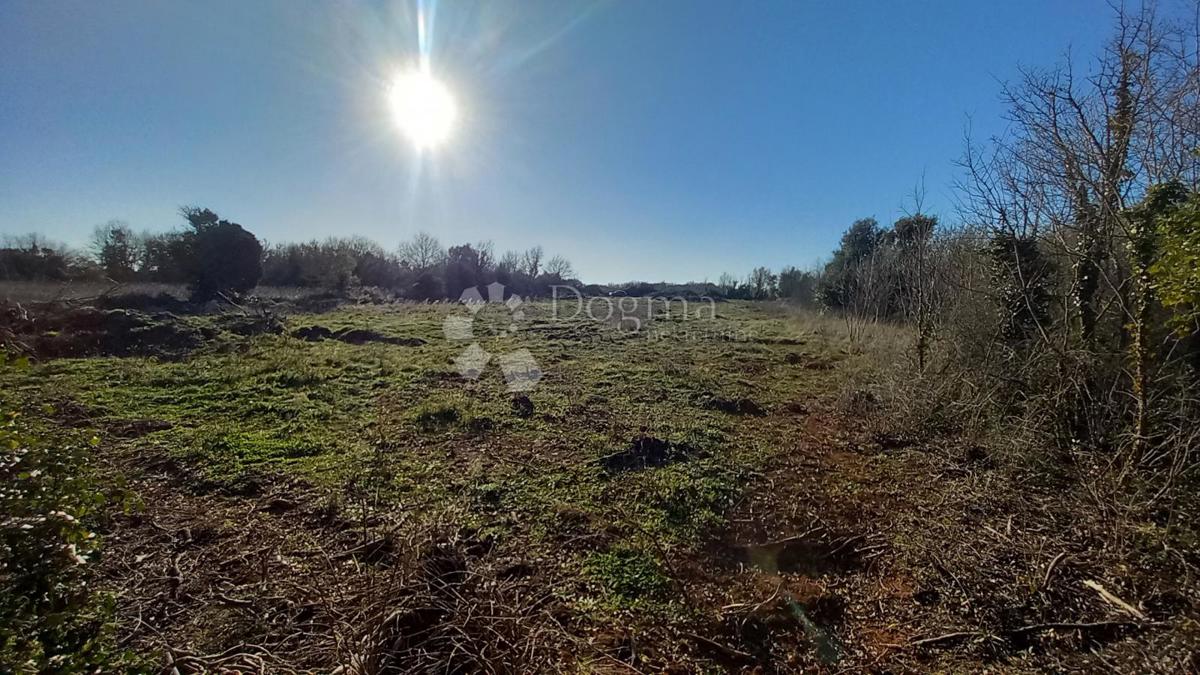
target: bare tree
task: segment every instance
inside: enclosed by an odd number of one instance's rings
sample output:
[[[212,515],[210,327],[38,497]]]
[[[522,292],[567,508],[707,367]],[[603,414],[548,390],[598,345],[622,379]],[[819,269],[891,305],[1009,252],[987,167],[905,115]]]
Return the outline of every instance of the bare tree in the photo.
[[[1094,428],[1112,434],[1111,412],[1131,410],[1123,399],[1132,400],[1132,457],[1141,457],[1151,433],[1152,361],[1160,357],[1149,345],[1153,288],[1146,281],[1153,256],[1152,209],[1130,208],[1144,200],[1154,185],[1173,181],[1192,189],[1197,187],[1200,143],[1200,70],[1197,66],[1200,31],[1160,19],[1152,2],[1135,9],[1117,8],[1114,34],[1091,68],[1081,68],[1069,58],[1053,70],[1024,70],[1019,81],[1003,90],[1012,129],[984,151],[969,144],[963,164],[968,177],[962,189],[964,211],[974,222],[991,228],[994,258],[1021,289],[1018,298],[1042,342],[1054,351],[1059,382],[1063,382],[1072,445],[1093,445]],[[1042,256],[1070,276],[1057,286],[1062,298],[1058,319],[1050,319],[1037,304],[1045,299],[1044,263],[1028,260]],[[1129,372],[1117,365],[1126,358]]]
[[[479,257],[478,266],[481,271],[490,271],[496,266],[496,262],[493,242],[489,240],[483,240],[474,245]]]
[[[739,283],[737,278],[732,274],[726,272],[721,274],[716,284],[728,294],[736,290]]]
[[[844,307],[842,312],[850,342],[855,345],[864,338],[869,327],[878,324],[885,313],[888,297],[891,291],[888,271],[891,265],[888,259],[887,250],[883,247],[876,247],[864,257],[850,264],[849,272],[846,276],[851,283],[846,284],[843,297]]]
[[[932,263],[930,249],[938,219],[923,213],[925,194],[924,179],[913,189],[913,210],[895,224],[894,233],[901,258],[895,272],[900,278],[902,307],[906,317],[915,324],[917,332],[916,351],[919,372],[924,373],[931,341],[934,304],[934,267]]]
[[[1185,31],[1159,20],[1151,3],[1138,10],[1118,9],[1116,32],[1092,71],[1081,75],[1071,61],[1049,72],[1026,70],[1019,84],[1004,91],[1014,126],[1011,160],[1022,164],[1021,170],[1041,192],[1040,204],[1053,224],[1055,242],[1073,262],[1072,298],[1082,345],[1095,350],[1097,325],[1107,305],[1122,311],[1125,321],[1133,317],[1129,300],[1130,270],[1119,252],[1131,226],[1125,215],[1128,207],[1139,200],[1153,183],[1176,179],[1195,186],[1197,134],[1194,111],[1184,102],[1196,102],[1197,76],[1194,39],[1190,42]]]
[[[134,277],[142,258],[139,238],[124,221],[111,220],[104,224],[96,226],[92,235],[90,247],[97,263],[101,266],[107,276],[114,281],[129,281]]]
[[[541,262],[544,255],[543,248],[539,245],[527,250],[523,255],[521,265],[524,272],[531,277],[537,277],[541,270]]]
[[[446,251],[441,245],[438,239],[423,231],[417,233],[412,240],[401,244],[398,251],[398,255],[405,264],[417,270],[427,270],[443,262],[446,256]]]
[[[746,285],[751,289],[754,299],[767,299],[773,297],[777,292],[777,276],[765,267],[757,267],[751,271],[747,278]]]
[[[575,273],[570,262],[566,258],[559,255],[555,255],[548,260],[545,267],[546,273],[552,276],[556,276],[560,279],[568,279],[574,277]]]
[[[513,272],[520,271],[522,266],[521,261],[521,256],[520,252],[513,250],[508,250],[502,255],[498,264],[498,268]]]

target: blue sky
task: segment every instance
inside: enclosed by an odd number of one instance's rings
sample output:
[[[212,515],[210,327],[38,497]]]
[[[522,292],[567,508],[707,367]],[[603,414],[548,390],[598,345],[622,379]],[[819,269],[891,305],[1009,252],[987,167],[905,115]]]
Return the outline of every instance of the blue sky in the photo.
[[[569,258],[586,281],[715,279],[723,271],[744,275],[752,266],[808,265],[827,254],[850,221],[867,215],[891,223],[923,175],[929,211],[954,220],[952,185],[967,123],[978,138],[1004,130],[999,82],[1015,78],[1017,65],[1053,65],[1070,49],[1079,59],[1094,54],[1110,30],[1112,11],[1100,0],[768,2],[710,2],[669,0],[429,2],[432,70],[454,91],[461,113],[453,138],[435,151],[419,155],[396,130],[383,96],[389,77],[417,58],[416,3],[283,0],[100,2],[0,0],[0,234],[39,233],[82,245],[94,225],[117,217],[140,231],[178,228],[180,204],[206,205],[271,242],[360,233],[391,247],[422,229],[449,243],[493,239],[498,250],[540,244]]]

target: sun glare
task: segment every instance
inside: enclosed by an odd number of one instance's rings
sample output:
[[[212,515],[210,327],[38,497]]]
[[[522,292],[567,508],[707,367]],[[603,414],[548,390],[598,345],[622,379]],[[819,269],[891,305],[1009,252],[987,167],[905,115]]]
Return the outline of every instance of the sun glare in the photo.
[[[391,112],[397,125],[419,150],[430,149],[446,141],[453,130],[457,115],[456,103],[447,87],[423,69],[400,73],[392,83],[388,95]]]

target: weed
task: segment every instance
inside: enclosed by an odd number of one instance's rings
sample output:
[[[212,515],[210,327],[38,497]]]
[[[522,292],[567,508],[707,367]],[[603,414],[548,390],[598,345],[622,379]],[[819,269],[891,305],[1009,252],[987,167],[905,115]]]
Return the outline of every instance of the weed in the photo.
[[[642,551],[626,548],[619,548],[611,551],[595,554],[588,558],[584,566],[585,574],[621,603],[625,603],[642,599],[653,599],[662,598],[670,587],[670,580],[661,566],[654,557]]]

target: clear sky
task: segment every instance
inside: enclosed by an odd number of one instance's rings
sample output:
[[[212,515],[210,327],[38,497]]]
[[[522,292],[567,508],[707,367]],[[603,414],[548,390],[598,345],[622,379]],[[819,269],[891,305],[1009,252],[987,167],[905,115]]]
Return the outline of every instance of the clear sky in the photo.
[[[61,241],[82,245],[95,225],[116,217],[141,231],[178,228],[180,204],[206,205],[271,242],[358,233],[391,247],[422,228],[450,244],[491,238],[499,251],[538,243],[571,259],[584,281],[715,279],[723,270],[743,275],[753,266],[808,265],[827,254],[850,221],[867,215],[890,224],[923,174],[929,210],[953,220],[951,185],[969,119],[974,136],[985,137],[1004,128],[998,92],[1020,64],[1051,66],[1067,52],[1090,57],[1108,34],[1113,12],[1100,0],[765,2],[676,0],[426,2],[432,69],[450,87],[461,111],[452,138],[435,150],[419,154],[398,132],[386,106],[385,85],[418,54],[417,1],[182,0],[0,0],[0,234],[39,231]]]

